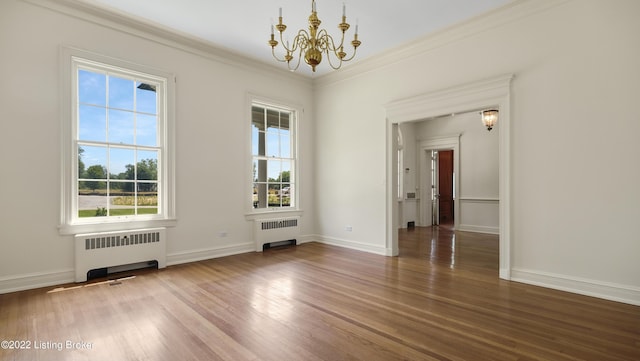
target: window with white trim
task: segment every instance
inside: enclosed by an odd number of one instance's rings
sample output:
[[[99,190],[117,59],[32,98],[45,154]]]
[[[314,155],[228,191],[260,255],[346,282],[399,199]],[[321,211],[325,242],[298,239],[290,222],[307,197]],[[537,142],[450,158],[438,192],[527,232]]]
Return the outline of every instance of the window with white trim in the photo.
[[[296,113],[294,109],[269,105],[257,102],[253,102],[251,106],[252,171],[252,206],[253,210],[268,209],[292,209],[296,207],[296,139],[295,135],[296,119]]]
[[[69,123],[65,130],[69,132],[66,154],[69,158],[63,179],[64,209],[63,226],[161,220],[173,218],[173,196],[168,185],[169,179],[173,179],[169,168],[168,105],[168,93],[169,79],[167,74],[145,72],[146,68],[139,66],[127,67],[128,63],[118,61],[114,64],[71,55],[70,60],[70,101]],[[95,56],[101,60],[112,60],[105,57]]]

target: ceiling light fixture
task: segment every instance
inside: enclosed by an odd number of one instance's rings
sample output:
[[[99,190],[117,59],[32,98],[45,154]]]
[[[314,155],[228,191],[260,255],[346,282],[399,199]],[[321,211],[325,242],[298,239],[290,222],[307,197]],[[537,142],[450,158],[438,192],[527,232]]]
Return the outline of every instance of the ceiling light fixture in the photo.
[[[354,38],[351,42],[353,48],[353,53],[349,58],[344,51],[344,39],[346,31],[351,27],[346,21],[346,5],[343,4],[342,22],[338,26],[342,33],[340,42],[337,47],[333,38],[329,35],[325,29],[319,29],[321,22],[317,16],[315,0],[312,0],[312,9],[311,14],[308,19],[309,27],[309,32],[301,28],[294,38],[292,44],[283,40],[283,33],[286,29],[286,25],[282,21],[282,8],[279,9],[279,22],[275,27],[280,34],[280,41],[286,53],[283,58],[279,58],[276,54],[275,48],[280,43],[274,39],[274,25],[271,26],[271,36],[268,43],[272,48],[272,54],[276,60],[287,63],[289,70],[293,71],[297,70],[300,64],[300,60],[303,56],[306,63],[311,66],[313,73],[322,60],[322,54],[325,53],[328,59],[330,66],[334,69],[339,69],[343,63],[352,60],[355,56],[358,46],[362,45],[358,38],[358,26],[356,23]],[[292,67],[291,60],[293,60],[296,53],[298,58],[296,65]],[[337,65],[334,65],[331,59],[334,55],[338,61]]]
[[[488,131],[491,131],[492,129],[495,125],[498,119],[498,110],[494,109],[488,109],[490,110],[485,110],[481,112],[482,118],[482,123],[486,126]]]

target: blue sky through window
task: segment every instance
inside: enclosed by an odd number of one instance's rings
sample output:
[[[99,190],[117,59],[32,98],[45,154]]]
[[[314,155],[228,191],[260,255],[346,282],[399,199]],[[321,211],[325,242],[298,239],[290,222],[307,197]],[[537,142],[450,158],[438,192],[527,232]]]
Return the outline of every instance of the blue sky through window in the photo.
[[[126,167],[146,159],[158,161],[158,150],[136,150],[135,146],[154,147],[158,146],[157,84],[139,79],[121,77],[97,71],[78,69],[78,141],[92,143],[81,145],[82,151],[81,157],[86,169],[95,165],[103,166],[111,174],[119,174],[126,171]]]

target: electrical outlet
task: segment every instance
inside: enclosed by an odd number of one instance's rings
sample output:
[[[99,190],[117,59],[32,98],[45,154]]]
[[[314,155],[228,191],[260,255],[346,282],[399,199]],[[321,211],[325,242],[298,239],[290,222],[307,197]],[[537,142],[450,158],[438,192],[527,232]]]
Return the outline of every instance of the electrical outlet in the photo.
[[[353,229],[352,226],[348,226],[350,225],[346,226],[345,225],[345,230],[349,232],[352,232]]]
[[[228,232],[226,231],[220,231],[218,234],[219,237],[221,238],[226,237],[228,236]]]

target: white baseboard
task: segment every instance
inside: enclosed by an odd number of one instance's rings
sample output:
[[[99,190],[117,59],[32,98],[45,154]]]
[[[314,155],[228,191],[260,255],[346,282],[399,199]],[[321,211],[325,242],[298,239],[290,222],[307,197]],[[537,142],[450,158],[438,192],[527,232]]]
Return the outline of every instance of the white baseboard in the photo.
[[[498,235],[499,233],[499,227],[481,226],[477,225],[461,224],[457,227],[459,231],[473,232],[478,233],[493,234]]]
[[[296,239],[297,243],[298,244],[302,244],[316,241],[316,237],[311,235],[304,235],[306,236],[301,236]]]
[[[516,269],[511,269],[511,280],[514,281],[565,291],[629,304],[640,306],[640,288],[636,287],[573,277],[530,270]]]
[[[43,272],[18,275],[0,278],[0,294],[39,288],[46,287],[68,283],[73,283],[75,279],[75,269],[66,269],[49,272]]]
[[[217,258],[239,254],[253,252],[255,252],[255,242],[247,242],[237,245],[205,249],[193,250],[177,253],[167,254],[167,266],[200,261]],[[316,239],[312,236],[301,236],[296,239],[298,245],[300,244],[314,241]]]
[[[4,277],[0,278],[0,294],[52,286],[75,282],[75,269],[67,269],[58,271],[34,273]],[[167,254],[166,262],[167,266],[199,261],[233,255],[251,252],[255,252],[255,245],[252,241],[238,245],[206,249],[193,250],[177,253]],[[297,240],[299,244],[315,241],[317,237],[309,236],[302,236]]]
[[[389,249],[359,242],[331,237],[316,235],[315,237],[315,241],[326,244],[347,248],[365,252],[377,254],[381,255],[386,256],[391,254]]]
[[[193,250],[177,253],[167,254],[167,266],[187,263],[222,257],[251,252],[255,252],[255,243],[252,242],[248,242],[237,245],[223,247]]]

